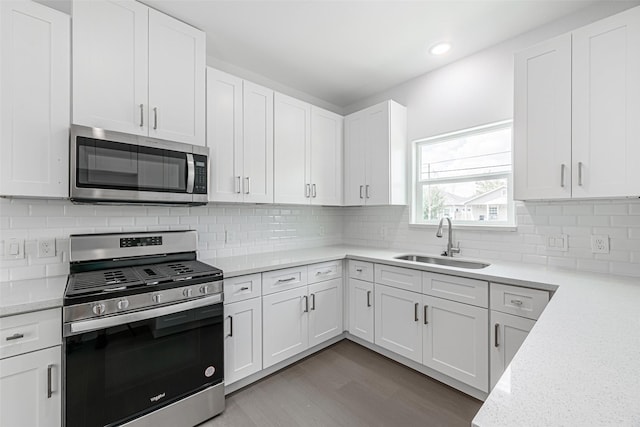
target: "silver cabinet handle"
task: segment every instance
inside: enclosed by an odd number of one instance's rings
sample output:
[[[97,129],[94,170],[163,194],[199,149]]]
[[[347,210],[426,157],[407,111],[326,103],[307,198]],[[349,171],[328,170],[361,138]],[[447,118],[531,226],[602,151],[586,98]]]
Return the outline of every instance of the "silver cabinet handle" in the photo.
[[[53,393],[52,386],[52,376],[53,364],[49,364],[47,367],[47,398],[51,398]]]
[[[154,116],[154,120],[153,129],[156,130],[158,126],[158,108],[156,107],[153,108]]]
[[[310,184],[305,184],[305,197],[309,198],[311,194]]]
[[[496,323],[494,327],[494,347],[499,347],[498,335],[499,333],[499,323]]]
[[[362,200],[364,198],[363,195],[363,190],[364,186],[362,185],[360,185],[359,190],[359,196]]]
[[[295,278],[297,277],[288,277],[290,278],[282,279],[278,279],[279,284],[280,283],[289,282],[297,279]]]
[[[427,315],[428,305],[425,305],[423,309],[424,319],[424,325],[426,325],[428,324]]]
[[[513,304],[517,305],[519,306],[523,304],[523,301],[519,300],[513,300],[513,298],[510,302]]]
[[[235,177],[236,183],[236,193],[239,194],[240,194],[242,190],[241,189],[241,176],[237,176]]]
[[[316,272],[316,275],[322,275],[329,274],[333,271],[331,270],[327,270],[323,271],[320,271]]]
[[[10,341],[19,339],[24,338],[24,334],[20,333],[14,333],[13,335],[6,337],[6,341]]]
[[[188,172],[187,176],[187,180],[186,193],[193,193],[195,177],[195,163],[193,155],[194,154],[188,153],[186,155]]]
[[[418,311],[419,303],[415,303],[414,306],[414,321],[418,322],[419,320]]]
[[[355,271],[357,272],[361,272],[364,270],[361,268],[356,268]]]
[[[317,197],[316,188],[316,184],[312,184],[312,197],[315,198]]]
[[[140,122],[139,126],[142,127],[144,126],[144,104],[139,104],[140,112]]]
[[[230,322],[230,330],[228,335],[226,336],[229,337],[233,337],[233,318],[232,316],[228,316],[228,318]]]
[[[560,186],[564,188],[565,186],[565,172],[566,166],[565,164],[561,164],[561,181]]]
[[[583,163],[582,162],[578,162],[578,185],[581,186],[583,185],[582,176]]]
[[[249,194],[250,192],[250,177],[245,177],[246,185],[245,194]]]
[[[316,307],[315,306],[315,294],[311,294],[311,310],[314,311]]]
[[[303,298],[305,302],[305,307],[303,311],[304,313],[308,313],[309,311],[309,305],[308,296],[304,295]]]
[[[371,291],[367,291],[367,307],[371,307],[372,306],[371,303],[371,298],[370,300],[371,295]]]
[[[239,290],[242,291],[250,290],[249,289],[249,287],[243,287]]]
[[[368,200],[370,197],[370,187],[371,186],[367,185],[365,187],[365,195]]]

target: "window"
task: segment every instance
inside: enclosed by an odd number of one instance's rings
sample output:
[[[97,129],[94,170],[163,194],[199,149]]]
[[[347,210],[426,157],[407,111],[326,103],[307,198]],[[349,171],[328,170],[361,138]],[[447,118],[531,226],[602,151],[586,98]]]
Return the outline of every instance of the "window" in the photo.
[[[512,192],[512,167],[511,163],[512,121],[504,121],[496,123],[452,133],[414,141],[415,147],[415,191],[413,197],[413,223],[422,224],[435,223],[446,216],[460,224],[494,226],[511,226],[515,225]]]

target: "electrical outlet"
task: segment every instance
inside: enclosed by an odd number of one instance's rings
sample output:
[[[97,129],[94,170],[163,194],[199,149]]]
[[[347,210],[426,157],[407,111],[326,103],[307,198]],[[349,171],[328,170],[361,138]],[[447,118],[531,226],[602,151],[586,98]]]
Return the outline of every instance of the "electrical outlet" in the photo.
[[[564,234],[558,234],[556,235],[551,235],[547,236],[546,247],[547,249],[565,252],[568,251],[568,235]]]
[[[592,253],[606,254],[610,252],[609,239],[609,235],[591,235],[591,249]]]
[[[3,242],[4,252],[3,259],[11,260],[12,259],[24,259],[24,239],[19,239],[11,238],[13,239],[8,239]]]
[[[38,258],[42,258],[55,257],[56,255],[56,250],[55,239],[38,239],[38,252],[37,254]]]
[[[229,230],[225,230],[225,244],[234,243],[236,240],[236,232],[234,231]]]

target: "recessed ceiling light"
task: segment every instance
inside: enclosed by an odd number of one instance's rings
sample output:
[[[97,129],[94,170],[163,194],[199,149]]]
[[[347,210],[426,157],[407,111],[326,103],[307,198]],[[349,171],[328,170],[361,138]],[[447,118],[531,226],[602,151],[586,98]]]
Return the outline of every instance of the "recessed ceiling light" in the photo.
[[[434,45],[429,49],[429,53],[433,55],[441,55],[447,53],[451,48],[451,44],[447,42],[441,42]]]

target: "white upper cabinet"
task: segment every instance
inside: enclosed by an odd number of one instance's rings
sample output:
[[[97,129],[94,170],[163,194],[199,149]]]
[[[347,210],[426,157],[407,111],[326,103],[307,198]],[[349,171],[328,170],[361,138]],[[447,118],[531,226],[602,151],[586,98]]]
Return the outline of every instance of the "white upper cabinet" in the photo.
[[[515,60],[515,85],[514,158],[515,198],[522,200],[570,198],[623,197],[640,195],[640,170],[635,164],[640,155],[640,144],[636,143],[640,136],[640,70],[640,8],[637,7],[586,26],[517,54]]]
[[[73,123],[82,125],[200,145],[205,145],[205,34],[195,28],[155,11],[133,0],[118,1],[100,0],[96,1],[73,1]]]
[[[342,116],[320,108],[311,106],[311,137],[310,160],[310,171],[307,171],[307,182],[311,183],[311,203],[319,205],[342,205],[343,183],[343,124],[344,120]]]
[[[273,202],[273,91],[212,68],[207,68],[207,145],[211,150],[211,179],[209,197],[211,201],[266,203]]]
[[[0,196],[50,197],[68,197],[68,152],[70,96],[70,27],[68,15],[30,1],[2,2],[0,4],[0,151]]]
[[[406,108],[393,101],[386,101],[345,117],[344,205],[403,205],[407,203],[407,151]]]

